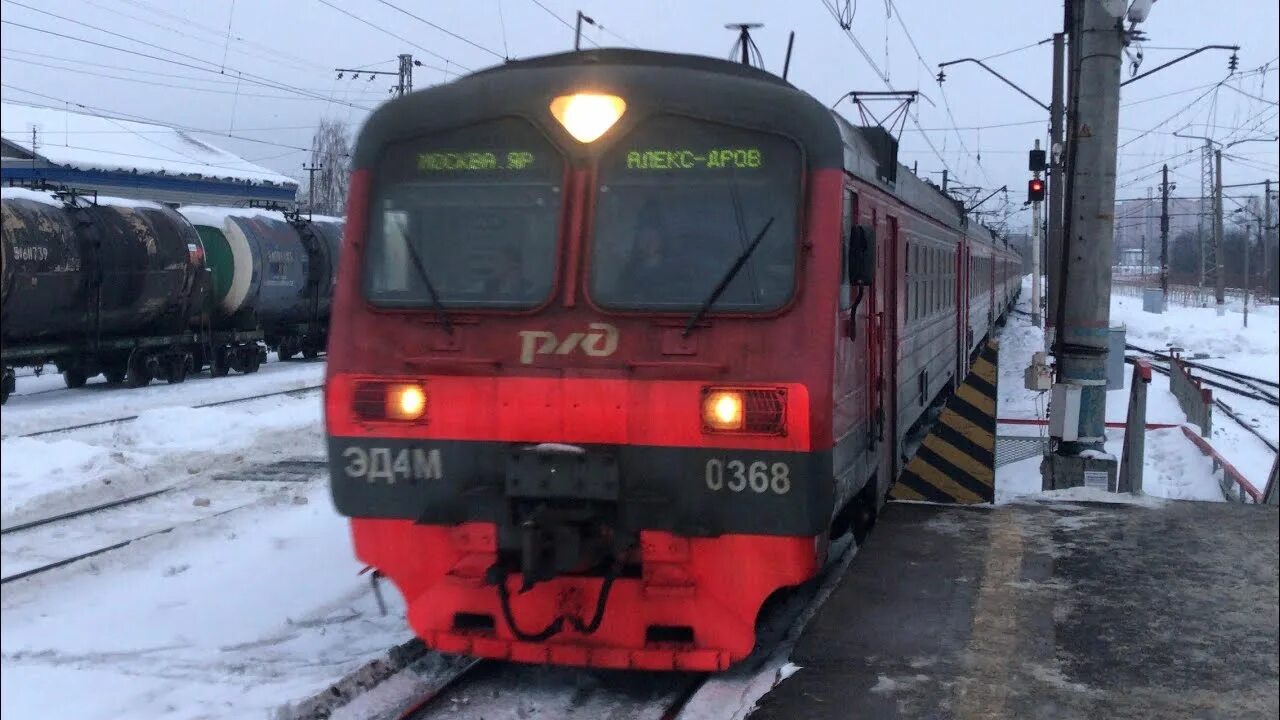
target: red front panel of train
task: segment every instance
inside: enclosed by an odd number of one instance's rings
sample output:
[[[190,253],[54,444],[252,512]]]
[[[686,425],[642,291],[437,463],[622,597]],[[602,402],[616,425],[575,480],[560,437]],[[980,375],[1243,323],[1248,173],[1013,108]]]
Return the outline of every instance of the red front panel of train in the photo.
[[[355,172],[349,214],[347,246],[336,292],[326,400],[333,493],[339,511],[351,517],[357,555],[393,580],[405,596],[414,631],[439,650],[531,662],[657,669],[722,669],[751,652],[757,612],[768,594],[811,577],[822,559],[833,505],[831,398],[833,315],[805,311],[834,304],[839,281],[840,173],[832,170],[802,174],[803,152],[787,138],[651,112],[582,169],[568,166],[532,123],[506,118],[407,140],[373,170]],[[721,277],[728,277],[709,311],[697,312]]]

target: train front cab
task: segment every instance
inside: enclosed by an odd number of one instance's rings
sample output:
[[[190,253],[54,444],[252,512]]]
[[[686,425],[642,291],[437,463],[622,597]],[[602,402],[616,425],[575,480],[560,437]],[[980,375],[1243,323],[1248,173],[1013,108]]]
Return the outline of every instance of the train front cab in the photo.
[[[513,64],[388,103],[369,120],[357,147],[341,270],[333,308],[326,399],[334,501],[351,520],[356,554],[395,583],[407,601],[409,622],[417,634],[438,650],[529,662],[649,669],[721,670],[751,652],[757,613],[769,594],[812,577],[823,560],[835,505],[832,370],[841,270],[841,143],[825,107],[760,71],[706,59],[611,50],[582,65],[569,56]],[[601,135],[579,121],[620,113]],[[739,269],[708,308],[712,292],[736,263]]]

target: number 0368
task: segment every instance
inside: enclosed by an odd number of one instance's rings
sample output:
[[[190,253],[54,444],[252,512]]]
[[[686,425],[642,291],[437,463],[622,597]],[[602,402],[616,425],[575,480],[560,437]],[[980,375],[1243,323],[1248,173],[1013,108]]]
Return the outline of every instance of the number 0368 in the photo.
[[[779,495],[787,494],[791,490],[790,466],[783,462],[728,460],[714,458],[707,461],[705,467],[705,483],[709,490],[714,491],[728,490],[734,492],[743,492],[749,490],[758,493],[772,492]]]

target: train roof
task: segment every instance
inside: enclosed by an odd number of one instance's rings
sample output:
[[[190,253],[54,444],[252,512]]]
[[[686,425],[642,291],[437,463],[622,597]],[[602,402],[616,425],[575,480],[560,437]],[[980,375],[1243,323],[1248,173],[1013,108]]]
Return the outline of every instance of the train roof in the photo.
[[[600,49],[513,61],[392,100],[373,112],[360,134],[353,158],[355,169],[371,167],[386,145],[503,116],[522,115],[560,139],[561,149],[573,160],[589,159],[603,151],[608,142],[584,146],[572,140],[549,116],[546,108],[552,98],[588,89],[619,95],[627,101],[627,110],[618,126],[619,131],[649,116],[666,113],[723,122],[728,115],[740,126],[790,136],[803,145],[810,168],[841,168],[844,154],[840,136],[827,108],[813,97],[765,71],[713,58],[638,50]]]

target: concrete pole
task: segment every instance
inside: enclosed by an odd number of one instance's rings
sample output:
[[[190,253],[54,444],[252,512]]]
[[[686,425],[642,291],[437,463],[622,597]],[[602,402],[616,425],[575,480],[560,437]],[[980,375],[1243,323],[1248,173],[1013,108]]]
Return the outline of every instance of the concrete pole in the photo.
[[[1087,472],[1105,471],[1112,479],[1117,468],[1114,457],[1081,455],[1085,451],[1104,451],[1107,368],[1110,327],[1111,268],[1113,252],[1120,75],[1125,38],[1120,17],[1110,14],[1103,0],[1076,0],[1073,5],[1074,29],[1072,44],[1079,66],[1071,85],[1073,97],[1079,99],[1072,122],[1070,157],[1071,191],[1068,232],[1063,249],[1069,264],[1064,279],[1071,291],[1062,294],[1061,323],[1057,345],[1060,385],[1079,387],[1079,419],[1075,440],[1059,440],[1056,453],[1045,465],[1045,484],[1057,489],[1084,485]]]
[[[1147,200],[1144,206],[1141,263],[1141,275],[1142,285],[1145,289],[1147,280],[1146,275],[1148,258],[1147,251],[1147,244],[1152,217],[1151,211],[1154,209],[1153,196],[1153,188],[1149,186],[1147,193]]]
[[[1268,293],[1274,292],[1274,279],[1276,275],[1276,257],[1272,255],[1271,230],[1271,179],[1269,178],[1262,182],[1262,211],[1263,225],[1266,229],[1266,234],[1262,238],[1262,259],[1266,261],[1267,275],[1266,284]]]
[[[1160,230],[1161,240],[1160,268],[1161,306],[1162,313],[1167,307],[1168,283],[1169,266],[1168,245],[1169,223],[1168,204],[1169,198],[1168,166],[1166,163],[1162,169]]]
[[[1225,312],[1225,289],[1223,241],[1224,222],[1223,215],[1222,176],[1222,159],[1221,150],[1215,150],[1214,224],[1213,247],[1215,266],[1215,296],[1217,315],[1222,316]]]
[[[1247,227],[1245,232],[1244,261],[1244,277],[1243,320],[1243,327],[1248,328],[1249,297],[1250,293],[1250,261],[1251,249],[1248,237]],[[1257,220],[1259,242],[1263,244],[1263,220],[1260,216]]]
[[[1033,201],[1032,207],[1031,259],[1032,263],[1031,304],[1031,321],[1033,326],[1041,327],[1041,264],[1040,248],[1041,226],[1041,201]],[[1033,173],[1033,178],[1039,179],[1040,171],[1036,169]],[[1036,138],[1034,148],[1040,150],[1040,141]]]
[[[1064,108],[1064,77],[1065,33],[1055,33],[1053,38],[1052,95],[1050,106],[1049,175],[1047,219],[1047,236],[1045,258],[1046,266],[1046,351],[1052,346],[1052,335],[1057,315],[1058,287],[1058,275],[1061,265],[1062,225],[1065,191],[1063,167],[1065,158],[1065,150],[1063,120]]]

